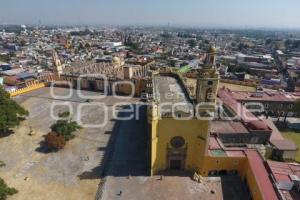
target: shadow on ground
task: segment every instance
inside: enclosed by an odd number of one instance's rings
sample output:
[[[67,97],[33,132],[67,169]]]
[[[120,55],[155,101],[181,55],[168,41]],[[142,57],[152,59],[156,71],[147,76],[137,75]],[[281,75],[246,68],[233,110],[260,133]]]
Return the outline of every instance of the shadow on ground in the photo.
[[[90,171],[84,172],[78,176],[81,179],[99,179],[108,176],[122,177],[125,176],[145,176],[149,175],[148,166],[148,141],[146,109],[146,106],[137,104],[133,104],[134,112],[124,112],[124,108],[128,109],[128,106],[121,109],[118,115],[118,119],[114,119],[115,123],[112,131],[108,131],[103,134],[109,134],[110,138],[107,146],[103,148],[99,148],[99,151],[105,151],[103,158],[98,164],[100,165]],[[130,117],[128,116],[134,116],[134,119],[126,120],[120,120],[120,118]]]
[[[221,176],[221,180],[223,195],[223,199],[226,200],[234,200],[249,199],[249,193],[247,190],[247,188],[241,179],[238,175],[227,175],[225,176]]]
[[[157,174],[158,175],[164,177],[162,176],[178,177],[189,177],[191,180],[193,176],[193,172],[189,171],[177,170],[164,170],[166,171],[162,171]]]
[[[14,134],[14,131],[10,129],[6,130],[8,131],[2,132],[0,130],[0,138],[2,138],[10,136],[12,134]],[[19,121],[20,124],[21,122],[26,120],[26,117],[20,116],[22,117],[18,117]]]
[[[9,130],[5,132],[0,132],[0,138],[8,137],[9,136],[14,133],[12,130]]]
[[[49,153],[54,153],[59,151],[59,149],[50,149],[47,145],[45,141],[44,140],[40,142],[39,145],[35,150],[36,151],[40,153],[48,154]]]

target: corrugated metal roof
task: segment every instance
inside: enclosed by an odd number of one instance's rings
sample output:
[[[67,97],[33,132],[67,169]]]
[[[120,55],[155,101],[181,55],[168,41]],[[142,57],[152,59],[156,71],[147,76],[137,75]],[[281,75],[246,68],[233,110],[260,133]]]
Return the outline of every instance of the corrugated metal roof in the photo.
[[[1,72],[3,75],[12,76],[25,71],[25,70],[21,68],[16,68],[18,69],[13,69]]]
[[[33,73],[25,72],[20,72],[22,73],[18,73],[17,76],[22,79],[24,79],[31,78],[35,76]]]

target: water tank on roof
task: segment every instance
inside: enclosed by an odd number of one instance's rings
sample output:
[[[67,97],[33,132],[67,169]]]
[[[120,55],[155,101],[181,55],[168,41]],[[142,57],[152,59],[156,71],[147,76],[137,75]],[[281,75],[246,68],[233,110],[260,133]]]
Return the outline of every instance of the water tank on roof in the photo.
[[[300,184],[300,179],[297,175],[289,174],[290,179],[296,184]]]

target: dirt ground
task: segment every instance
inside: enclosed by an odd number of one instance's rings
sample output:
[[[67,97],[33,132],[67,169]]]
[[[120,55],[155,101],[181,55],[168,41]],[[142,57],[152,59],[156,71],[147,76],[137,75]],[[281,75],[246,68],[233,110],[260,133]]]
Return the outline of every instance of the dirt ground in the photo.
[[[48,87],[14,98],[31,112],[28,119],[15,129],[15,133],[7,137],[0,138],[0,160],[6,163],[5,167],[0,168],[0,177],[4,178],[8,185],[17,189],[20,193],[8,198],[12,200],[94,200],[98,187],[100,193],[96,196],[104,200],[121,199],[135,200],[170,199],[225,200],[242,199],[235,194],[242,193],[243,188],[231,187],[233,185],[242,185],[240,180],[235,182],[230,179],[209,178],[201,183],[194,182],[189,176],[167,175],[161,181],[159,176],[149,177],[149,160],[146,112],[145,106],[134,106],[134,113],[140,117],[129,120],[115,120],[112,115],[112,106],[116,103],[128,103],[133,104],[137,103],[139,99],[117,99],[113,97],[108,97],[91,101],[107,105],[108,113],[107,123],[103,127],[93,128],[84,128],[76,133],[77,137],[69,142],[63,150],[50,154],[40,143],[43,139],[43,135],[47,134],[55,120],[51,118],[51,104],[56,103],[69,103],[73,109],[75,117],[79,111],[79,106],[87,101],[74,94],[66,100],[62,98],[52,98]],[[82,122],[89,124],[100,124],[104,119],[104,110],[96,106],[88,106],[83,109],[81,114]],[[68,89],[55,88],[56,95],[67,95]],[[59,106],[54,109],[55,114],[66,110],[65,106]],[[105,183],[99,187],[102,175],[105,175]],[[36,134],[29,137],[30,125]],[[131,113],[121,113],[120,117],[128,117]],[[96,93],[82,91],[87,95],[92,95]]]
[[[110,139],[110,133],[114,127],[114,121],[111,114],[108,115],[108,122],[104,127],[98,128],[84,128],[76,133],[77,137],[67,143],[66,148],[58,152],[52,153],[47,152],[44,147],[40,145],[44,135],[50,131],[50,127],[55,120],[51,118],[50,113],[51,106],[53,102],[58,103],[69,102],[73,108],[75,116],[78,111],[79,104],[86,102],[86,99],[79,98],[76,94],[66,100],[51,97],[49,88],[44,88],[23,95],[15,98],[15,100],[23,105],[30,113],[28,119],[22,122],[20,126],[14,129],[15,133],[7,137],[0,138],[0,160],[5,162],[6,166],[0,169],[0,176],[6,181],[9,186],[14,187],[19,191],[16,195],[9,197],[9,200],[83,200],[94,199],[104,166],[103,162],[105,155],[109,150],[108,144]],[[102,122],[104,117],[101,108],[89,106],[83,109],[82,118],[84,123],[98,124]],[[124,102],[124,100],[117,100],[112,97],[107,97],[97,101],[108,105],[112,105],[116,102]],[[68,93],[68,89],[56,88],[55,93],[59,95],[64,95]],[[66,111],[66,107],[56,107],[54,113]],[[31,126],[35,134],[29,137],[30,127]],[[136,98],[125,102],[137,102]],[[87,94],[96,94],[91,92],[84,92]]]
[[[16,133],[0,140],[1,158],[6,164],[6,167],[1,168],[0,175],[6,181],[8,185],[16,188],[20,192],[8,199],[24,200],[30,199],[34,200],[47,199],[93,199],[100,179],[88,180],[80,180],[77,176],[76,171],[67,175],[73,180],[67,180],[68,178],[64,175],[69,167],[79,167],[76,163],[75,159],[80,159],[80,153],[73,152],[75,148],[74,147],[78,141],[75,139],[68,144],[65,149],[57,153],[46,154],[37,152],[35,148],[38,148],[42,133],[38,133],[34,136],[28,136],[29,128],[24,124],[17,129],[16,128]],[[69,163],[69,165],[63,166],[57,162],[65,157],[65,156],[74,157],[74,160]],[[50,166],[46,166],[48,162]],[[53,164],[49,162],[54,161]]]
[[[102,199],[109,200],[127,199],[133,200],[137,200],[141,199],[146,200],[163,200],[167,199],[172,200],[180,200],[184,199],[189,200],[223,200],[223,195],[222,190],[221,179],[217,177],[215,178],[209,178],[203,179],[202,183],[194,182],[190,177],[186,176],[163,176],[162,180],[160,176],[155,176],[151,177],[133,177],[129,178],[123,177],[108,177],[104,194]],[[120,196],[120,191],[123,193]]]

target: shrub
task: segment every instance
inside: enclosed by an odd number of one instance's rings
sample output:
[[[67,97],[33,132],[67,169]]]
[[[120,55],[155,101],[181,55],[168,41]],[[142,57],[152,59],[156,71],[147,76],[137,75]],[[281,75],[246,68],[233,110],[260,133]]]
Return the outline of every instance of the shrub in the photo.
[[[18,191],[14,188],[12,188],[8,187],[2,178],[0,178],[0,200],[6,200],[8,195],[13,195],[17,193]]]
[[[51,126],[52,131],[55,132],[64,137],[65,141],[68,141],[74,138],[76,136],[72,133],[74,132],[81,128],[75,121],[62,120],[58,120],[56,123]]]
[[[74,138],[75,136],[73,133],[79,129],[81,129],[81,128],[76,122],[71,120],[70,113],[68,112],[64,112],[59,114],[59,117],[64,118],[63,120],[59,120],[54,124],[51,127],[52,132],[48,133],[45,137],[45,141],[47,145],[50,149],[53,149],[58,150],[63,148],[66,144],[66,142]]]
[[[56,150],[61,149],[65,146],[66,142],[63,136],[58,134],[59,133],[53,132],[49,132],[45,137],[46,145],[47,143],[48,148]]]

